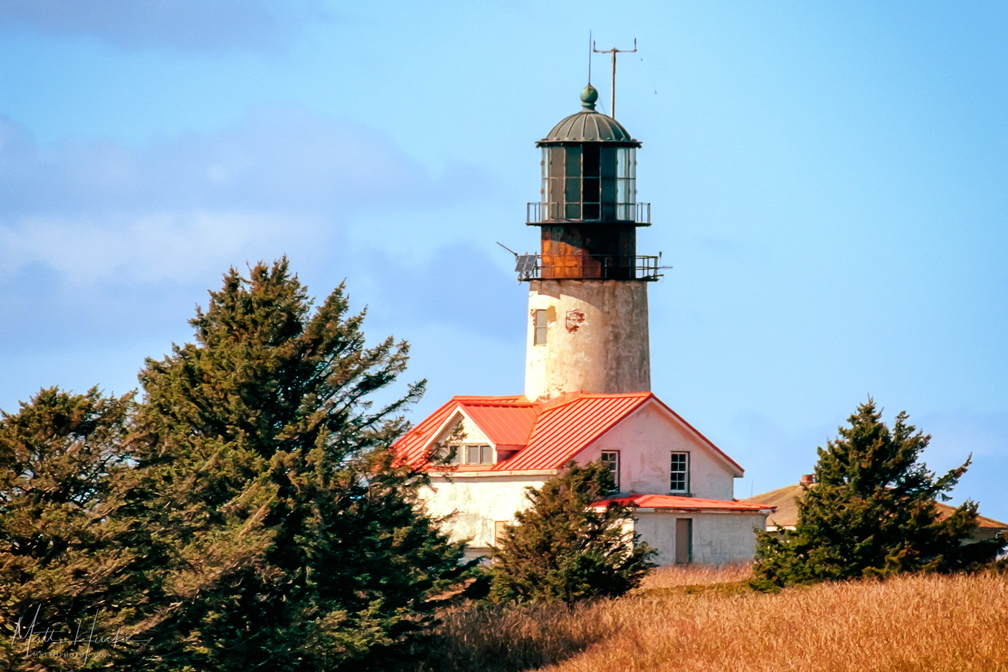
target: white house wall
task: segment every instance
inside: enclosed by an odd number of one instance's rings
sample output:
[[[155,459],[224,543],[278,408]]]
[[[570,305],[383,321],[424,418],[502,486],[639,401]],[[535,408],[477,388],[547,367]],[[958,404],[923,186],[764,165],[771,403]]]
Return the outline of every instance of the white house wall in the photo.
[[[733,498],[733,475],[725,461],[712,450],[710,446],[656,403],[652,402],[635,412],[579,454],[576,459],[583,464],[601,458],[601,452],[618,450],[620,454],[620,491],[624,493],[670,494],[671,452],[690,452],[690,494],[697,498],[728,500]]]
[[[675,563],[676,533],[676,519],[692,519],[692,563],[715,565],[752,561],[756,542],[754,528],[765,529],[765,517],[758,513],[682,513],[658,511],[638,511],[636,515],[635,530],[642,540],[659,551],[653,560],[661,566]]]
[[[690,494],[696,498],[732,500],[734,468],[708,444],[656,401],[640,408],[576,456],[578,462],[584,464],[600,458],[602,451],[618,450],[620,454],[620,484],[622,493],[668,494],[670,485],[670,456],[672,452],[690,452]],[[481,553],[495,542],[495,522],[513,522],[516,512],[528,507],[527,488],[542,486],[552,473],[547,471],[533,472],[460,472],[447,477],[432,474],[430,486],[420,492],[430,514],[437,517],[452,516],[445,526],[454,541],[466,539],[473,552]],[[763,528],[766,523],[762,514],[730,513],[671,513],[637,511],[636,530],[643,540],[658,549],[657,564],[672,564],[675,559],[675,518],[693,519],[692,561],[704,564],[719,564],[752,560],[755,544],[754,527]],[[493,443],[463,412],[458,412],[444,425],[436,441],[447,442],[459,421],[465,434],[463,443]]]
[[[432,476],[431,486],[423,488],[420,494],[427,506],[428,512],[437,517],[453,515],[447,526],[453,540],[467,539],[470,547],[486,548],[494,543],[494,524],[498,521],[514,522],[515,512],[527,508],[526,488],[531,487],[540,488],[550,475],[535,476],[485,475],[474,476],[459,474],[452,476],[449,483],[444,477]]]

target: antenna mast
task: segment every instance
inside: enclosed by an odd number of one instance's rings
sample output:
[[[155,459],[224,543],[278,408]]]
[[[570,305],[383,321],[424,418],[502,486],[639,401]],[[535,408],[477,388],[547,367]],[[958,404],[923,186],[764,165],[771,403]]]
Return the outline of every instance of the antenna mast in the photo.
[[[612,53],[612,64],[611,69],[612,73],[611,94],[611,101],[610,114],[615,120],[615,103],[616,81],[616,58],[618,53],[634,53],[637,51],[636,38],[634,40],[634,48],[631,50],[620,50],[615,47],[609,50],[598,50],[595,46],[594,41],[592,41],[592,51],[595,53]]]

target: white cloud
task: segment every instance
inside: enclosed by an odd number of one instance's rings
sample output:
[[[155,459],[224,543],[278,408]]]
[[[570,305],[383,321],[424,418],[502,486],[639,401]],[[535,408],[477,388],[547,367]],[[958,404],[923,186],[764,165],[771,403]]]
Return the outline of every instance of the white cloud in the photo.
[[[189,134],[137,149],[110,141],[85,138],[40,146],[22,127],[0,116],[0,282],[10,282],[21,270],[38,265],[53,270],[69,284],[114,281],[152,283],[167,281],[179,284],[205,277],[206,270],[303,251],[306,256],[315,256],[322,245],[344,237],[341,230],[356,213],[438,208],[450,202],[451,180],[470,184],[482,178],[454,167],[437,177],[374,130],[292,108],[274,108],[254,113],[216,134]]]
[[[23,128],[0,115],[0,221],[15,214],[70,213],[74,215],[157,209],[221,207],[294,208],[338,208],[342,211],[375,207],[376,203],[424,206],[448,195],[448,186],[403,152],[386,137],[368,128],[290,107],[276,107],[259,111],[214,134],[191,133],[136,149],[106,139],[80,138],[47,145],[37,144]]]
[[[116,216],[107,220],[27,217],[10,226],[0,228],[0,269],[8,280],[25,268],[41,263],[57,272],[69,285],[92,284],[113,280],[130,282],[186,284],[204,277],[210,271],[221,270],[241,259],[254,259],[309,247],[325,237],[324,223],[302,217],[295,219],[284,213],[195,210],[147,214],[131,219]]]

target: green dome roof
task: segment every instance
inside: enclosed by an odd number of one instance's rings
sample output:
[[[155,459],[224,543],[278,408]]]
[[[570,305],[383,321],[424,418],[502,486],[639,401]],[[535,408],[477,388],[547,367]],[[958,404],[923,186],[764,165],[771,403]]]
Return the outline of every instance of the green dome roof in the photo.
[[[599,93],[590,83],[581,93],[582,105],[584,109],[559,121],[545,138],[537,142],[537,147],[557,143],[570,143],[593,142],[616,143],[626,146],[640,147],[641,143],[633,138],[625,128],[616,120],[593,109]]]

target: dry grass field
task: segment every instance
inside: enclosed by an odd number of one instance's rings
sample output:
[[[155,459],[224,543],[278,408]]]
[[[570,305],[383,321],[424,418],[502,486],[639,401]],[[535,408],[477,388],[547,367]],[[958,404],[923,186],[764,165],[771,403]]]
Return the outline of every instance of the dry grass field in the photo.
[[[749,563],[711,567],[707,566],[667,566],[654,569],[643,581],[638,594],[655,594],[665,590],[673,590],[706,587],[723,587],[727,585],[745,585],[752,577],[752,567]]]
[[[633,596],[578,607],[466,608],[446,613],[444,631],[451,643],[449,654],[427,669],[496,671],[547,670],[551,672],[640,671],[652,670],[758,672],[819,672],[1008,671],[1008,575],[990,573],[971,576],[906,576],[888,580],[824,584],[766,595],[746,589],[747,566],[718,569],[664,569],[656,571]]]

